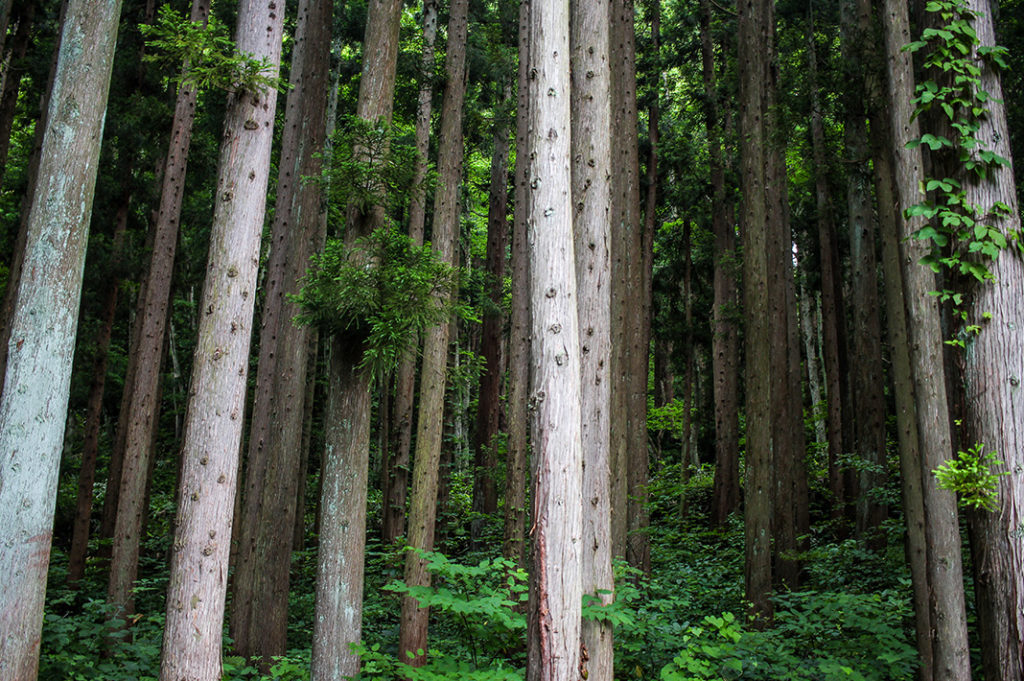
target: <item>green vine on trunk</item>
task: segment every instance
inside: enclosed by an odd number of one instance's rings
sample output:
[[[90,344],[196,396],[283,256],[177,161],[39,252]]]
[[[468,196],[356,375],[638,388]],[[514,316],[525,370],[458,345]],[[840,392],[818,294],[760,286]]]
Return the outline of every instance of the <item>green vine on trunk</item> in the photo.
[[[985,182],[992,168],[1009,165],[1009,161],[988,147],[977,135],[989,112],[991,96],[982,85],[982,62],[997,70],[1007,68],[1007,48],[981,45],[972,23],[979,14],[968,8],[963,0],[930,0],[925,10],[940,17],[941,27],[924,29],[920,40],[908,44],[904,49],[911,52],[927,49],[924,67],[941,74],[940,82],[929,80],[917,85],[914,118],[937,107],[949,122],[950,136],[927,132],[907,146],[913,148],[924,144],[933,152],[943,153],[967,172],[965,182]],[[932,242],[933,250],[920,261],[936,272],[945,270],[983,282],[994,280],[987,264],[1012,244],[1019,249],[1019,233],[1006,234],[995,225],[995,221],[1010,214],[1010,207],[1000,201],[988,206],[973,205],[968,199],[964,184],[956,178],[926,178],[919,190],[933,197],[908,208],[906,218],[923,217],[929,223],[917,231],[915,238]],[[967,317],[962,294],[949,289],[933,292],[942,302],[950,302],[954,312],[963,322]],[[966,336],[980,332],[980,326],[972,325],[961,329]],[[965,342],[962,336],[948,343],[963,347]]]

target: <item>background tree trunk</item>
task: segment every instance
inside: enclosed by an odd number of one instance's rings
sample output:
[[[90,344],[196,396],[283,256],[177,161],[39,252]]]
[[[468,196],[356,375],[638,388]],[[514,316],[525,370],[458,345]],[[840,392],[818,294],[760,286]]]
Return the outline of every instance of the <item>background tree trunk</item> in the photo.
[[[6,538],[0,545],[0,571],[4,576],[0,596],[0,677],[14,681],[31,681],[37,674],[42,617],[60,458],[62,450],[86,247],[112,63],[121,6],[120,0],[90,1],[74,0],[68,4],[36,184],[26,232],[23,275],[18,282],[17,300],[10,322],[10,347],[0,405],[0,449],[3,458],[0,482],[0,522]]]

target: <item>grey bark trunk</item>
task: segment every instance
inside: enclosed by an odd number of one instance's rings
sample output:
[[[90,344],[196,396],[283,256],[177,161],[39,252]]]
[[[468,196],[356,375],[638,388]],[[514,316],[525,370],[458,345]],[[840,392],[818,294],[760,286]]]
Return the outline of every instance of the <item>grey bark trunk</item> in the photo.
[[[0,677],[14,681],[31,681],[36,675],[58,474],[64,434],[86,246],[113,57],[121,5],[120,0],[99,2],[74,0],[67,8],[36,184],[26,232],[23,275],[18,282],[16,302],[10,322],[10,336],[3,393],[0,399],[0,522],[6,537],[0,548],[0,571],[4,576],[0,592]]]
[[[262,228],[264,219],[277,93],[237,91],[228,98],[206,278],[200,308],[200,319],[183,437],[181,474],[160,676],[161,681],[213,681],[221,676],[222,628],[238,464]],[[285,7],[242,0],[236,32],[237,51],[267,59],[275,76],[280,59]]]

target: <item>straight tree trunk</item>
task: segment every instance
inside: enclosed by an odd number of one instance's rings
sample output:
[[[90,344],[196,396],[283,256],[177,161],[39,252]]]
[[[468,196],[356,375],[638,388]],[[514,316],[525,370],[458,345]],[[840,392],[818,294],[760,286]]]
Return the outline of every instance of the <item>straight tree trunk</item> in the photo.
[[[38,171],[38,178],[27,225],[23,275],[18,282],[17,300],[10,322],[10,347],[0,405],[0,522],[6,538],[0,545],[0,572],[4,575],[0,595],[0,678],[16,681],[30,681],[37,676],[41,626],[59,468],[65,424],[88,231],[121,5],[119,0],[101,2],[74,0],[68,4]]]
[[[711,0],[702,0],[700,4],[700,21],[702,70],[705,92],[705,114],[709,151],[712,198],[712,229],[714,237],[712,368],[714,377],[715,425],[715,468],[712,520],[717,525],[724,524],[729,515],[739,508],[740,498],[739,476],[739,353],[736,266],[736,234],[726,206],[725,170],[723,156],[723,130],[719,114],[719,101],[715,76],[714,45],[711,30]]]
[[[646,424],[646,394],[648,359],[645,296],[643,226],[640,219],[639,157],[636,88],[634,0],[611,0],[610,52],[612,105],[612,146],[613,166],[619,169],[612,177],[611,253],[612,257],[612,358],[611,467],[612,473],[613,555],[624,555],[631,565],[646,572],[650,569],[647,499],[648,458]]]
[[[442,442],[449,324],[441,323],[427,330],[424,343],[418,420],[408,527],[408,546],[423,551],[433,551],[437,512],[438,471]],[[435,195],[432,246],[442,262],[455,263],[459,221],[458,193],[463,158],[462,113],[466,82],[466,45],[468,29],[468,0],[453,0],[450,11],[446,65],[447,80],[442,104],[438,162],[439,185]],[[399,647],[400,660],[406,661],[408,652],[413,653],[412,666],[421,666],[426,660],[429,609],[419,607],[415,599],[407,596],[402,599]],[[414,551],[408,551],[405,564],[405,583],[410,586],[423,586],[431,584],[425,560]]]
[[[355,676],[359,670],[359,658],[349,650],[348,643],[361,640],[362,589],[349,590],[341,585],[354,587],[362,584],[365,553],[365,529],[370,437],[370,376],[359,368],[365,348],[363,338],[356,337],[331,339],[331,368],[327,402],[338,407],[326,417],[336,424],[326,433],[319,520],[318,587],[314,621],[311,678],[315,681],[333,681],[344,676]],[[401,0],[373,0],[369,5],[363,51],[377,56],[364,61],[356,112],[359,118],[372,122],[390,122],[393,109],[399,30],[402,6]],[[344,237],[349,247],[384,224],[383,207],[372,207],[363,212],[350,206]]]
[[[965,324],[981,326],[981,331],[969,339],[962,355],[965,415],[965,446],[982,445],[1002,462],[996,511],[972,510],[968,515],[974,571],[979,633],[985,678],[1018,681],[1024,680],[1024,533],[1024,409],[1024,398],[1020,385],[1024,372],[1024,312],[1020,304],[1024,286],[1024,263],[1016,248],[1010,247],[987,265],[995,281],[972,283]],[[988,224],[1001,231],[1011,242],[1022,228],[1012,167],[993,166],[985,179],[963,178],[967,201],[978,209]],[[1012,163],[1009,132],[999,73],[986,60],[974,55],[981,72],[981,88],[988,93],[987,112],[975,136],[987,148]],[[981,47],[995,46],[993,6],[988,0],[970,0],[966,6],[976,13],[972,22]],[[1001,218],[992,209],[999,202],[1008,207]]]
[[[771,571],[772,459],[770,330],[767,303],[763,295],[768,286],[769,268],[769,237],[766,175],[768,135],[764,121],[765,90],[768,70],[767,55],[773,31],[771,5],[765,0],[750,0],[739,5],[738,32],[740,74],[741,185],[743,192],[741,211],[744,234],[744,310],[746,317],[746,419],[745,552],[745,593],[754,613],[763,617],[770,616]]]
[[[244,417],[247,375],[261,237],[264,217],[277,93],[240,90],[228,95],[206,279],[200,306],[200,318],[183,439],[181,478],[167,598],[166,624],[161,662],[160,681],[212,681],[221,677],[222,630],[234,500]],[[235,43],[239,52],[268,60],[271,76],[278,74],[285,8],[249,0],[240,1]]]
[[[20,7],[20,15],[16,18],[17,26],[7,53],[3,49],[3,36],[6,32],[6,28],[0,20],[0,59],[6,60],[2,78],[2,88],[0,88],[0,186],[2,186],[10,144],[10,138],[17,107],[17,103],[21,81],[26,70],[23,61],[30,46],[37,2],[21,2]],[[7,10],[11,3],[7,0]]]
[[[260,666],[267,672],[272,657],[286,653],[291,542],[281,541],[281,526],[294,526],[302,451],[302,434],[311,327],[293,324],[298,309],[288,298],[298,293],[309,259],[322,243],[322,192],[319,184],[302,179],[321,175],[321,155],[324,143],[333,4],[332,0],[300,0],[290,75],[291,88],[286,106],[277,189],[277,203],[270,235],[271,241],[265,281],[259,356],[245,475],[238,556],[234,578],[232,633],[236,652],[246,658],[260,657]]]
[[[415,355],[402,360],[396,372],[395,389],[395,406],[393,412],[392,460],[389,468],[391,475],[383,482],[386,486],[383,532],[385,541],[393,542],[405,533],[406,506],[413,427],[416,363]],[[423,245],[426,199],[425,181],[428,167],[429,145],[434,82],[435,48],[438,9],[436,0],[423,0],[423,48],[415,135],[418,158],[410,206],[409,235],[413,243],[418,246]]]
[[[509,383],[506,403],[508,436],[506,474],[504,556],[522,567],[526,566],[526,489],[529,428],[528,415],[530,323],[527,230],[527,208],[529,175],[526,155],[530,105],[529,92],[530,1],[520,2],[519,10],[516,135],[516,162],[514,182],[514,212],[511,251],[511,303],[509,341]]]
[[[943,347],[938,306],[929,292],[936,287],[930,269],[917,264],[928,248],[924,243],[913,238],[921,221],[905,219],[899,236],[901,272],[907,317],[908,341],[917,416],[927,553],[930,612],[935,681],[967,681],[971,678],[964,595],[959,525],[955,498],[952,492],[940,489],[932,472],[952,454],[951,434],[943,366]],[[920,137],[919,122],[912,118],[913,70],[910,55],[901,49],[910,41],[908,8],[897,0],[885,0],[882,17],[889,88],[889,107],[895,175],[901,213],[919,201],[918,189],[923,180],[920,148],[908,149],[907,143]]]
[[[611,542],[610,395],[610,229],[611,130],[609,44],[609,2],[570,1],[571,140],[571,200],[575,250],[575,274],[581,367],[581,442],[584,459],[582,465],[582,594],[597,598],[595,605],[608,605],[612,602],[614,585]],[[611,681],[613,675],[612,627],[605,621],[590,619],[582,621],[582,644],[590,659],[584,656],[582,663],[592,681]]]
[[[530,81],[530,132],[527,142],[530,184],[528,207],[530,267],[530,297],[532,314],[531,379],[532,427],[533,519],[530,588],[527,640],[527,681],[562,681],[581,677],[581,549],[583,530],[580,364],[580,344],[574,258],[570,129],[571,84],[570,80],[569,1],[531,3],[529,68],[536,76]]]
[[[134,612],[133,589],[137,573],[143,519],[145,494],[153,452],[152,432],[159,415],[159,387],[175,257],[187,162],[197,98],[194,88],[182,86],[178,92],[167,157],[163,173],[160,203],[154,228],[149,270],[138,301],[137,331],[124,391],[111,470],[120,474],[109,479],[117,488],[116,496],[109,505],[113,539],[107,601],[119,608],[122,615]],[[204,25],[209,16],[210,0],[194,0],[190,20]]]
[[[870,4],[857,0],[844,0],[841,7],[841,39],[846,87],[844,92],[847,183],[847,206],[852,280],[851,284],[853,399],[855,433],[854,452],[864,466],[859,473],[859,495],[847,500],[855,505],[856,528],[858,536],[877,531],[889,513],[878,495],[887,480],[884,379],[882,367],[881,326],[879,315],[877,260],[875,249],[876,224],[871,202],[870,149],[865,107],[865,73],[871,53],[868,44],[874,42],[869,30]]]
[[[502,312],[503,290],[508,233],[507,215],[509,136],[507,121],[502,120],[496,124],[493,137],[494,147],[491,166],[486,261],[488,300],[483,316],[481,352],[485,364],[479,379],[479,392],[474,445],[475,461],[473,511],[487,516],[496,513],[498,497],[494,475],[497,467],[501,379],[504,374],[504,365],[502,356],[504,316]],[[480,528],[477,522],[472,537],[479,539]],[[510,89],[506,87],[503,94],[504,101],[511,96]]]

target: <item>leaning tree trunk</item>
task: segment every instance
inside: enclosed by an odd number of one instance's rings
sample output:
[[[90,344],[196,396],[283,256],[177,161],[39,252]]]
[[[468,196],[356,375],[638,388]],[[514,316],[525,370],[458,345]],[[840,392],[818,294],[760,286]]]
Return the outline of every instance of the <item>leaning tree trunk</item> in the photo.
[[[277,92],[242,90],[231,93],[228,98],[207,270],[200,308],[200,319],[182,447],[182,464],[160,677],[161,681],[212,681],[221,677],[222,627],[232,523],[241,436],[261,234],[264,218]],[[251,0],[241,0],[236,37],[238,52],[269,60],[271,76],[278,73],[285,9]]]
[[[933,472],[952,454],[951,435],[943,365],[943,345],[938,306],[930,291],[935,288],[935,281],[929,269],[918,264],[927,251],[927,245],[913,237],[921,224],[920,220],[905,219],[899,236],[901,272],[907,318],[908,340],[917,416],[925,523],[935,680],[967,681],[971,678],[964,595],[959,524],[955,497],[951,491],[939,489]],[[910,55],[902,49],[910,40],[908,11],[905,2],[886,0],[882,20],[887,61],[889,104],[895,175],[901,214],[918,202],[919,188],[923,182],[921,148],[907,149],[908,142],[920,137],[919,121],[913,117],[913,67]]]
[[[418,420],[408,527],[408,545],[414,549],[433,551],[438,489],[438,471],[442,440],[449,324],[443,322],[427,330],[424,343]],[[458,192],[463,158],[462,113],[466,81],[465,61],[468,24],[468,0],[453,0],[449,22],[446,61],[447,82],[442,103],[438,164],[439,182],[434,201],[433,247],[442,262],[455,263],[455,247],[458,234]],[[402,600],[399,646],[400,659],[406,661],[408,652],[413,653],[412,666],[420,666],[426,661],[428,609],[419,607],[415,599],[406,595]],[[431,583],[425,560],[414,551],[408,551],[405,563],[405,583],[410,586],[426,586]]]
[[[290,75],[291,90],[286,107],[274,219],[266,274],[259,356],[245,475],[239,546],[234,581],[232,628],[235,650],[246,658],[260,657],[260,665],[266,672],[273,657],[286,653],[291,542],[281,541],[281,526],[294,527],[301,460],[307,365],[311,328],[291,322],[299,311],[288,298],[297,294],[310,258],[321,243],[322,194],[319,183],[302,179],[321,175],[321,155],[324,143],[333,2],[329,0],[304,0],[300,3]]]
[[[581,547],[583,535],[580,357],[573,237],[573,211],[571,199],[569,1],[531,3],[529,69],[536,75],[529,84],[530,132],[525,151],[530,160],[528,210],[530,266],[530,297],[532,314],[531,381],[533,464],[533,536],[527,640],[527,680],[532,681],[562,681],[581,677]]]
[[[4,575],[0,592],[0,678],[16,681],[31,681],[37,676],[40,636],[59,466],[62,449],[89,224],[121,2],[74,0],[68,4],[40,160],[37,183],[28,220],[23,271],[10,324],[10,347],[0,407],[0,522],[6,539],[0,544],[0,574]]]
[[[365,341],[358,333],[352,337],[331,339],[331,368],[327,402],[337,407],[330,417],[336,424],[326,433],[319,522],[318,588],[314,619],[311,676],[315,681],[329,681],[359,673],[359,659],[348,647],[348,643],[360,641],[363,594],[342,589],[342,584],[362,584],[366,533],[356,530],[366,524],[365,491],[368,481],[370,398],[370,376],[360,368]],[[398,0],[375,0],[370,3],[363,49],[378,58],[364,61],[356,112],[359,118],[372,122],[390,122],[392,112],[402,3]],[[349,210],[344,239],[350,248],[358,238],[368,236],[384,222],[383,207],[370,207],[364,212],[353,206]]]
[[[962,356],[965,415],[965,446],[981,445],[1003,462],[997,490],[998,499],[995,511],[974,510],[968,514],[974,570],[979,633],[985,678],[1018,681],[1024,679],[1024,482],[1024,392],[1019,388],[1024,372],[1024,311],[1020,299],[1024,286],[1024,262],[1018,249],[1011,247],[987,265],[995,281],[973,282],[965,324],[979,326],[981,331],[968,340]],[[974,206],[989,225],[999,230],[1012,243],[1022,229],[1012,168],[993,164],[984,179],[964,179],[968,202]],[[981,89],[988,93],[987,111],[975,136],[984,147],[1013,163],[1000,75],[989,61],[977,57],[976,64],[981,70]],[[987,0],[971,0],[966,5],[976,13],[973,22],[980,48],[995,46],[992,3]],[[993,208],[1000,203],[1007,208],[1002,214]]]
[[[611,548],[610,391],[609,368],[611,337],[609,224],[611,160],[610,135],[611,128],[609,50],[609,9],[607,3],[572,0],[570,44],[572,114],[571,118],[572,194],[578,321],[580,329],[582,444],[585,459],[582,477],[582,588],[584,595],[597,598],[597,604],[610,605],[614,583]],[[590,658],[582,660],[591,680],[612,681],[613,671],[612,627],[605,620],[589,619],[582,622],[582,643]]]

